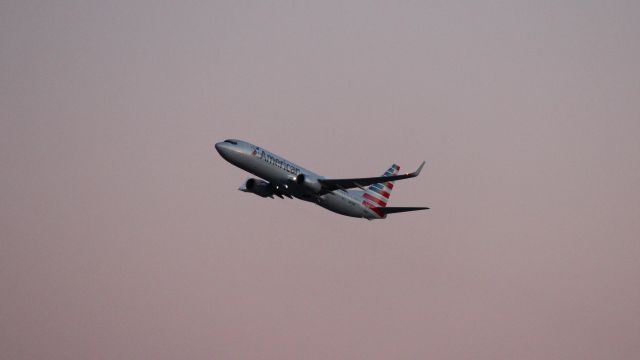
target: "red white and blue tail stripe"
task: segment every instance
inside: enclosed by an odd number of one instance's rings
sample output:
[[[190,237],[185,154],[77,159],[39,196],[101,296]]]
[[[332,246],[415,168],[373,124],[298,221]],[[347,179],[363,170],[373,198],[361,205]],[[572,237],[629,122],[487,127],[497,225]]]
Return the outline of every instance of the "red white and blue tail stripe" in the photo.
[[[385,218],[385,214],[379,209],[386,206],[395,182],[392,181],[388,182],[373,184],[369,186],[362,196],[363,199],[362,204],[368,208],[381,218]],[[382,176],[388,176],[397,175],[400,168],[397,164],[393,164]]]

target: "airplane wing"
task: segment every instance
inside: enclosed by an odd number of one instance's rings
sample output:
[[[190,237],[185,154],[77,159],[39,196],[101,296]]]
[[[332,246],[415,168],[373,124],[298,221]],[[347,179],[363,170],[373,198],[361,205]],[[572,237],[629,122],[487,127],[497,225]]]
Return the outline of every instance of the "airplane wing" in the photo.
[[[425,164],[424,160],[415,172],[401,175],[385,176],[377,177],[342,179],[320,179],[318,180],[322,186],[322,189],[327,192],[340,189],[359,188],[363,188],[366,186],[373,184],[399,180],[410,178],[417,177]]]

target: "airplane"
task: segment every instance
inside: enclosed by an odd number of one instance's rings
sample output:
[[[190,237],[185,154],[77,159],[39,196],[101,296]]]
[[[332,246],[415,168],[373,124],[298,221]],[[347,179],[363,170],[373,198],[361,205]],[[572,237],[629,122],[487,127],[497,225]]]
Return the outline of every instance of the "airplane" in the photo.
[[[347,216],[370,220],[386,218],[388,214],[429,209],[428,207],[386,207],[387,203],[395,181],[417,177],[424,166],[424,160],[415,172],[399,175],[400,166],[393,164],[381,177],[334,179],[328,179],[293,163],[265,149],[244,141],[235,139],[228,139],[215,144],[215,148],[220,155],[230,163],[262,179],[249,178],[244,181],[238,190],[255,194],[262,197],[295,198],[314,203],[335,213]]]

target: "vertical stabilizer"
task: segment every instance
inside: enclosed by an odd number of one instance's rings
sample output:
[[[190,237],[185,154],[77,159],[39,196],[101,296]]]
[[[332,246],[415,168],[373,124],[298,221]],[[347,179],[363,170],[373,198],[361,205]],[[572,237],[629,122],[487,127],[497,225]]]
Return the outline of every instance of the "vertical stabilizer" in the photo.
[[[377,208],[386,207],[388,201],[392,190],[394,186],[394,181],[388,182],[373,184],[368,187],[362,195],[363,200],[362,204],[376,212],[379,216],[384,217],[384,213]],[[393,164],[382,176],[388,176],[397,175],[400,168],[397,164]]]

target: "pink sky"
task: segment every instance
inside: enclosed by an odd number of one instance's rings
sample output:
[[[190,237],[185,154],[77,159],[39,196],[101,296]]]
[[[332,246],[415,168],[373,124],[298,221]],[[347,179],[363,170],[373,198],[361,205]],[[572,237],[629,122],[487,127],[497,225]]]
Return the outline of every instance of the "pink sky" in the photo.
[[[640,5],[634,1],[383,2],[356,1],[282,2],[195,1],[184,2],[119,1],[7,2],[0,4],[0,354],[1,359],[632,359],[640,358]],[[235,137],[252,142],[328,177],[378,176],[394,162],[411,171],[424,159],[428,163],[419,178],[396,183],[390,206],[430,206],[433,210],[391,216],[382,222],[345,218],[301,201],[264,199],[236,191],[248,174],[226,163],[213,149],[213,142]]]

